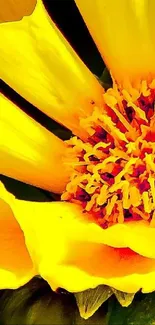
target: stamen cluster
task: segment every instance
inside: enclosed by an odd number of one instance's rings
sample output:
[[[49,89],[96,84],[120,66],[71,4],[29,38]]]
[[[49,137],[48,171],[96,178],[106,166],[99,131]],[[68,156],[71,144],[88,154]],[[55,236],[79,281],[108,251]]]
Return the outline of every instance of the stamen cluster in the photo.
[[[148,86],[146,82],[142,82],[141,88],[139,91],[132,89],[130,93],[125,90],[120,91],[116,88],[110,89],[103,95],[104,99],[104,107],[101,109],[95,106],[91,116],[81,120],[81,126],[87,131],[88,135],[87,140],[82,140],[76,137],[71,138],[67,143],[69,156],[72,156],[72,161],[73,173],[65,191],[61,199],[77,203],[83,206],[83,211],[91,212],[100,226],[105,228],[116,223],[122,223],[126,220],[137,220],[142,219],[150,221],[151,226],[155,226],[155,109],[155,82]]]

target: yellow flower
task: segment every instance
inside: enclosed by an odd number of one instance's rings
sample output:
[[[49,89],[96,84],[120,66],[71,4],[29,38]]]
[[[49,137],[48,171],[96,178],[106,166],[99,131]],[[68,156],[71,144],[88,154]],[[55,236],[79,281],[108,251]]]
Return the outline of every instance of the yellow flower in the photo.
[[[1,78],[18,93],[42,111],[71,130],[75,136],[68,141],[63,142],[32,119],[4,96],[0,96],[0,173],[36,186],[61,194],[62,202],[41,203],[19,201],[0,184],[0,218],[2,235],[0,266],[0,287],[15,288],[26,282],[35,274],[40,274],[50,285],[53,290],[62,287],[71,292],[78,292],[104,284],[125,292],[134,293],[140,289],[144,292],[155,291],[155,163],[154,159],[155,147],[155,134],[154,130],[155,120],[154,106],[155,100],[155,77],[154,0],[115,1],[111,0],[75,0],[97,45],[113,77],[113,88],[105,91],[69,45],[48,15],[41,1],[38,0],[34,12],[20,21],[1,24],[0,57],[1,61],[0,70]]]

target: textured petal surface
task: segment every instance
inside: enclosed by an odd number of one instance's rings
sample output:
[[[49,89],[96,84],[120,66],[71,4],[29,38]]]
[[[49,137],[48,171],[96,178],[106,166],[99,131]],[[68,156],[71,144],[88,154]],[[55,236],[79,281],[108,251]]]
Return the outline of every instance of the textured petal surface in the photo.
[[[87,214],[82,214],[81,208],[74,204],[61,202],[41,203],[28,202],[15,200],[11,202],[8,195],[8,201],[24,233],[27,246],[32,259],[39,273],[51,286],[54,291],[58,287],[62,287],[72,292],[76,292],[96,287],[101,284],[109,285],[116,289],[127,292],[133,293],[142,288],[144,292],[154,291],[155,287],[154,276],[155,278],[155,259],[142,256],[125,246],[120,248],[112,247],[105,244],[105,235],[106,231],[102,229],[93,222]],[[1,198],[4,194],[1,190]]]
[[[38,0],[35,10],[31,16],[25,18],[19,22],[5,24],[1,24],[0,29],[1,40],[0,49],[0,77],[21,95],[45,113],[69,128],[76,134],[80,134],[79,123],[79,116],[86,116],[94,109],[94,103],[100,106],[102,99],[102,89],[98,82],[92,74],[76,54],[52,21],[48,15],[43,5],[41,0]]]
[[[77,5],[102,56],[108,67],[111,71],[115,79],[120,82],[127,84],[129,80],[136,85],[141,79],[150,79],[155,76],[155,19],[154,21],[155,4],[155,0],[116,0],[118,1],[110,0],[75,0]]]
[[[32,14],[33,11],[37,2],[37,0],[28,0],[24,1],[18,0],[0,0],[0,23],[4,22],[15,21],[21,20],[24,16],[28,16],[28,15]]]
[[[10,207],[6,202],[5,199],[7,192],[3,192],[3,200],[0,194],[0,289],[11,288],[15,289],[29,281],[35,274],[34,267],[26,247],[23,233],[18,223],[13,214],[13,212]]]
[[[0,173],[2,174],[33,185],[56,192],[61,192],[63,191],[68,180],[69,173],[63,163],[63,156],[65,153],[65,146],[64,142],[48,131],[38,123],[31,118],[5,97],[0,94]]]

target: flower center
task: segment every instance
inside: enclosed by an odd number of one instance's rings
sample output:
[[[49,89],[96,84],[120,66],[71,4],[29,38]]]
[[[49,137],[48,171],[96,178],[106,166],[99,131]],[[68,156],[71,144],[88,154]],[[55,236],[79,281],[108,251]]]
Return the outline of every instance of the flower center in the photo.
[[[135,220],[144,219],[149,221],[151,226],[155,226],[155,108],[155,80],[149,85],[143,80],[140,90],[132,89],[129,93],[125,90],[119,91],[116,86],[103,94],[104,104],[102,109],[94,107],[92,115],[80,121],[81,125],[87,132],[88,136],[85,141],[75,137],[66,142],[68,149],[68,154],[72,159],[73,172],[70,181],[67,185],[66,190],[62,196],[62,200],[78,203],[82,205],[84,211],[91,212],[99,225],[104,228],[108,227],[116,223],[122,223],[126,220]]]

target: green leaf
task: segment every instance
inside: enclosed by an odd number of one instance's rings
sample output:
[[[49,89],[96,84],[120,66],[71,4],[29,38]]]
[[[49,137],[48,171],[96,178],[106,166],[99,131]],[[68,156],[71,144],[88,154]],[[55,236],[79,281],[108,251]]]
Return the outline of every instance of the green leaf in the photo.
[[[37,278],[33,278],[29,283],[22,287],[16,290],[4,290],[0,292],[0,325],[22,325],[20,324],[28,325],[72,325],[107,325],[105,322],[105,315],[107,311],[107,307],[102,306],[94,315],[87,320],[81,319],[76,303],[75,298],[73,294],[63,293],[56,293],[52,291],[47,283],[43,279]]]
[[[135,294],[126,293],[115,289],[113,288],[111,288],[111,289],[115,295],[116,298],[121,305],[121,306],[126,307],[128,307],[132,302],[134,298]]]
[[[76,306],[73,298],[69,295],[57,294],[51,290],[47,283],[43,279],[35,278],[26,285],[22,287],[17,290],[4,290],[0,298],[0,324],[7,325],[19,325],[23,324],[28,325],[35,324],[39,325],[43,324],[50,325],[71,325],[73,322],[74,310]]]
[[[82,292],[74,293],[76,300],[79,310],[80,314],[82,318],[87,319],[91,317],[96,311],[113,293],[111,289],[107,286],[106,285],[102,285],[97,287],[94,289],[90,289]]]
[[[109,312],[107,318],[107,324],[110,325],[155,325],[155,293],[150,293],[152,294],[137,294],[133,302],[129,307],[125,308],[120,306],[120,305],[116,300],[112,299],[109,303]]]

